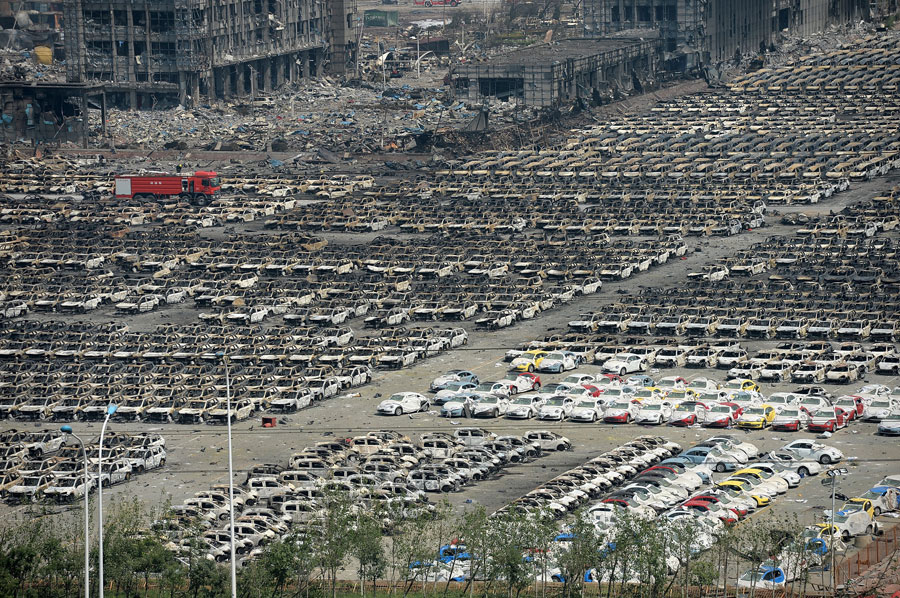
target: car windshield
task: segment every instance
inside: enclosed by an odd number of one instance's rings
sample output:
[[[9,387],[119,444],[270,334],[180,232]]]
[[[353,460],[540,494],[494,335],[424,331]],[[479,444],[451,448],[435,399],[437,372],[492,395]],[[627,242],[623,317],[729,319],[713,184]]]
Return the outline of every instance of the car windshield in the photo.
[[[579,401],[576,406],[580,408],[586,408],[591,409],[595,408],[596,404],[596,403],[589,401]]]
[[[646,389],[641,389],[636,392],[634,396],[638,399],[644,399],[652,397],[654,394],[654,392]],[[606,394],[610,394],[608,390]]]
[[[799,415],[799,410],[793,409],[786,409],[782,411],[780,415],[783,417],[795,417]]]
[[[847,515],[835,514],[834,514],[833,518],[835,523],[845,523],[847,522],[849,518]]]
[[[870,405],[871,407],[880,408],[885,408],[890,407],[890,403],[887,401],[873,401]]]
[[[725,388],[730,389],[740,389],[743,387],[743,383],[741,381],[737,380],[731,380],[727,382],[726,381]]]
[[[564,359],[564,355],[560,353],[551,353],[547,355],[546,355],[544,359],[549,360],[562,360]]]
[[[609,410],[610,409],[622,409],[627,410],[629,407],[629,403],[621,402],[613,402],[608,405]]]
[[[614,396],[619,396],[623,395],[621,389],[613,388],[606,390],[605,395],[605,396],[609,397]]]
[[[709,411],[712,413],[731,413],[731,408],[727,406],[721,405],[719,405],[714,407]]]
[[[482,383],[477,386],[475,390],[480,391],[484,391],[489,392],[493,390],[494,384],[495,383]]]
[[[514,401],[513,404],[520,405],[531,405],[532,403],[532,399],[525,397],[523,398],[519,398]]]
[[[553,399],[549,399],[546,404],[548,406],[562,406],[564,403],[564,399],[560,398],[555,398]]]
[[[499,400],[495,397],[486,397],[482,399],[481,403],[486,404],[496,404]]]
[[[644,406],[643,405],[642,410],[649,411],[656,411],[661,410],[662,405],[660,404],[649,404]]]
[[[447,383],[446,389],[449,390],[459,390],[466,386],[469,383],[463,382],[452,382],[448,384]]]
[[[746,414],[755,415],[760,415],[765,413],[765,410],[761,408],[755,407],[751,408],[747,408]]]
[[[566,377],[563,381],[563,383],[576,384],[582,383],[583,379],[582,375],[571,375]]]

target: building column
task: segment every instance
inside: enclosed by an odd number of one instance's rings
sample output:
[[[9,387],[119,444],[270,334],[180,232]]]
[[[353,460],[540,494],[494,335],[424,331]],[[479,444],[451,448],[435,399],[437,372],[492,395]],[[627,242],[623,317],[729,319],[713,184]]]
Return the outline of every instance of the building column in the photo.
[[[230,65],[223,68],[223,97],[226,99],[230,98],[232,94],[232,66]]]
[[[284,71],[285,65],[284,56],[278,56],[273,59],[273,67],[275,71],[275,87],[280,88],[284,83],[285,78],[284,75]]]
[[[301,75],[303,79],[309,79],[310,75],[309,71],[310,67],[310,61],[308,52],[301,52],[300,57],[301,64],[300,67],[301,71]]]
[[[194,72],[190,74],[191,80],[191,84],[192,106],[197,106],[200,102],[200,72]]]
[[[262,90],[269,93],[272,89],[272,74],[271,70],[272,64],[272,59],[265,59],[259,62],[262,74]]]
[[[212,103],[216,101],[217,97],[216,83],[217,83],[216,68],[211,68],[206,75],[208,83],[207,84],[208,91],[207,92],[209,102]]]
[[[246,92],[245,68],[242,63],[238,63],[235,67],[236,73],[236,95],[240,97],[244,96]]]
[[[109,10],[110,20],[110,40],[112,48],[112,52],[111,73],[113,82],[118,82],[117,71],[118,54],[117,43],[115,37],[115,30],[116,24],[114,11],[111,5]]]

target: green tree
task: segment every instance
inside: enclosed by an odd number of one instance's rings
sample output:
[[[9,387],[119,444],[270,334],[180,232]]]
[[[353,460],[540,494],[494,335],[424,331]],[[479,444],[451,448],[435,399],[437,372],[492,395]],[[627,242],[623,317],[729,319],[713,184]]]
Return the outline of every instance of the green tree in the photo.
[[[344,493],[334,492],[328,492],[324,498],[322,516],[317,523],[315,536],[316,546],[316,557],[317,566],[321,569],[328,579],[332,598],[336,598],[336,592],[338,572],[344,565],[351,547],[351,531],[353,527],[353,515],[349,498]]]
[[[376,580],[384,574],[387,564],[382,533],[382,516],[379,509],[375,512],[366,511],[360,514],[352,534],[352,544],[351,553],[357,561],[359,578],[361,583],[361,594],[365,598],[367,581],[371,581],[373,596],[376,592]]]

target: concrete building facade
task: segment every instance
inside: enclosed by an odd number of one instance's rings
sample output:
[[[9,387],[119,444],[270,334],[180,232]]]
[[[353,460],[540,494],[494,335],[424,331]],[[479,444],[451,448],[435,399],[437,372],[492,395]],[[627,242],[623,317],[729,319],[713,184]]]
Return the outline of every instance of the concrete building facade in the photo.
[[[329,0],[71,0],[65,4],[64,23],[68,82],[103,81],[112,103],[135,108],[147,108],[164,98],[187,105],[224,98],[255,96],[301,78],[316,77],[321,73],[328,58],[331,13]]]
[[[688,68],[732,59],[736,53],[756,52],[774,42],[778,34],[785,30],[796,35],[808,35],[825,30],[829,25],[841,25],[868,18],[870,14],[870,0],[584,0],[584,27],[586,35],[600,36],[631,29],[653,28],[659,30],[667,60],[680,62],[668,66]]]
[[[637,82],[653,79],[660,57],[658,39],[632,39],[620,37],[609,39],[567,39],[557,42],[524,48],[495,58],[487,62],[453,66],[451,74],[456,98],[472,104],[482,103],[489,98],[495,98],[527,106],[543,108],[555,107],[580,98],[590,99],[616,89],[631,90]]]

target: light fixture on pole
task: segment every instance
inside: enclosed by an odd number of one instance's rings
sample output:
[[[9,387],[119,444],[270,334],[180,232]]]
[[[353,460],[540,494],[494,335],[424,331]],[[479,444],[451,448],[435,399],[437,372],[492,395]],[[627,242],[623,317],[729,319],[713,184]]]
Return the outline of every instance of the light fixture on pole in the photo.
[[[102,506],[103,466],[103,441],[107,425],[111,416],[117,411],[117,406],[113,404],[108,404],[106,412],[106,416],[102,425],[99,439],[98,460],[98,477],[97,481],[98,487],[98,565],[98,577],[99,597],[103,598],[104,594],[104,564],[103,541],[103,513]]]
[[[228,361],[227,356],[222,352],[218,352],[217,356],[221,358],[224,365],[226,388],[226,411],[227,433],[228,465],[230,532],[231,594],[232,598],[236,598],[237,594],[236,589],[236,561],[235,538],[234,497],[233,476],[232,435],[231,423],[232,421],[230,387],[230,379]]]
[[[67,425],[63,425],[59,430],[64,434],[69,435],[76,439],[80,445],[82,450],[84,461],[84,540],[85,547],[84,550],[84,576],[85,598],[90,598],[89,571],[89,495],[90,488],[88,465],[88,461],[85,444],[79,436],[74,434],[71,426]]]

